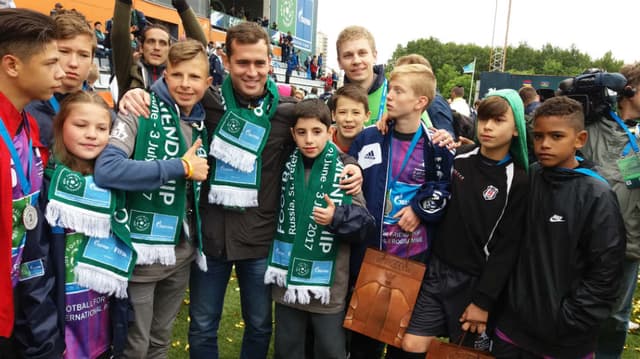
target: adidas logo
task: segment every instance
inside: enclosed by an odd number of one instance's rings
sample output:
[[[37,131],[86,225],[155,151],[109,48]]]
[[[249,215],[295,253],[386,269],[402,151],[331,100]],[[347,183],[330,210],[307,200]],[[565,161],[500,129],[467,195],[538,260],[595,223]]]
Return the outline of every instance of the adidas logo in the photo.
[[[362,147],[358,154],[358,162],[362,169],[364,170],[372,166],[382,163],[382,153],[381,149],[380,144],[376,143],[372,143],[374,144],[369,144]]]
[[[373,150],[370,151],[364,154],[364,159],[371,160],[375,160],[376,158],[376,156]]]
[[[562,216],[555,214],[549,218],[549,222],[552,223],[556,223],[565,222],[564,218]]]

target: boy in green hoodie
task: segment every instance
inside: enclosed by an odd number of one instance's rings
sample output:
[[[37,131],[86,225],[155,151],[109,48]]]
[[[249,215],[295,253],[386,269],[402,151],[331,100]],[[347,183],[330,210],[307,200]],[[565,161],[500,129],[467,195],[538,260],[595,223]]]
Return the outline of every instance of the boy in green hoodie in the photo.
[[[508,276],[515,261],[526,208],[525,204],[528,187],[526,134],[523,103],[515,90],[506,89],[490,93],[482,102],[478,109],[477,136],[481,145],[469,145],[460,147],[455,158],[451,179],[452,196],[445,216],[436,233],[433,243],[433,252],[411,320],[403,341],[403,350],[413,353],[425,353],[436,336],[445,336],[457,343],[465,330],[478,335],[466,335],[463,345],[488,350],[489,340],[485,333],[488,317],[507,280]]]

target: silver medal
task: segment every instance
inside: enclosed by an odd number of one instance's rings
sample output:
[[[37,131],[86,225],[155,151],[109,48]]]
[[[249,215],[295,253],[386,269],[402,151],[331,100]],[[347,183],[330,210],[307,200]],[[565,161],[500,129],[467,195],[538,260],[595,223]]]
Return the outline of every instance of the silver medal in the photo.
[[[37,226],[38,222],[38,213],[35,207],[29,204],[25,208],[23,212],[22,217],[23,223],[26,230],[32,230]]]

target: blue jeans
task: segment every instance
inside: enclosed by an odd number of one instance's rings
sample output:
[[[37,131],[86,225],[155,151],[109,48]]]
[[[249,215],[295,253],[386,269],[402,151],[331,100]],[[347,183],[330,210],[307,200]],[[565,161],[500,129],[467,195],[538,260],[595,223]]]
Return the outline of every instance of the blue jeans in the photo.
[[[245,327],[240,357],[242,359],[263,359],[267,357],[272,329],[272,308],[270,287],[264,284],[264,276],[266,268],[267,258],[233,261],[225,261],[207,258],[208,272],[202,272],[195,263],[192,267],[190,286],[190,322],[189,333],[190,359],[217,359],[219,355],[218,351],[217,334],[222,313],[226,288],[234,265],[240,288],[241,309]]]
[[[604,321],[601,326],[598,338],[598,346],[596,352],[596,358],[601,359],[616,359],[621,357],[628,329],[628,323],[631,315],[633,296],[637,281],[639,260],[624,259],[623,270],[618,299],[614,305],[611,316]]]

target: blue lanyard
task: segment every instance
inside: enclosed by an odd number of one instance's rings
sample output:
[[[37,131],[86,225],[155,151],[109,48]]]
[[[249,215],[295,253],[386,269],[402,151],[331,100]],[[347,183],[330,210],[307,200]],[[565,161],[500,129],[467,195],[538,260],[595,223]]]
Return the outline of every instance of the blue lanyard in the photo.
[[[27,195],[31,194],[31,184],[27,178],[28,172],[26,175],[23,167],[18,153],[14,145],[11,137],[1,118],[0,119],[0,135],[3,139],[10,153],[13,160],[22,189],[24,194]],[[29,145],[28,150],[29,154],[28,161],[28,169],[32,168],[31,167],[32,161],[32,140],[29,135]],[[26,127],[28,127],[28,120],[25,118],[23,118]]]
[[[629,129],[623,121],[614,111],[610,111],[610,114],[615,121],[619,124],[629,138],[629,143],[625,147],[622,153],[622,156],[626,156],[630,152],[631,148],[636,153],[640,152],[640,149],[637,143],[635,136],[631,133]]]
[[[382,86],[383,88],[379,106],[378,115],[378,121],[380,120],[383,114],[384,110],[386,106],[386,100],[388,88],[387,80],[385,79]]]
[[[560,168],[561,170],[565,170],[571,172],[575,172],[580,173],[584,175],[592,177],[601,181],[608,185],[609,184],[607,180],[595,171],[591,169],[582,167],[579,167],[574,169],[566,168]],[[575,156],[576,160],[580,163],[581,162],[585,160],[583,158],[579,156]]]
[[[584,168],[577,168],[577,169],[570,170],[576,172],[577,172],[582,174],[588,176],[592,177],[601,181],[608,185],[608,181],[596,172],[590,169]]]
[[[48,101],[53,108],[55,113],[58,114],[60,110],[60,105],[58,101],[55,96],[52,96]]]
[[[389,178],[391,178],[389,183],[389,187],[393,187],[395,183],[404,170],[422,134],[422,126],[421,124],[413,137],[409,147],[405,155],[399,171],[396,176],[392,178],[392,165],[389,174]],[[389,160],[390,165],[392,160],[393,136],[393,132],[392,130],[391,137],[389,155]]]

